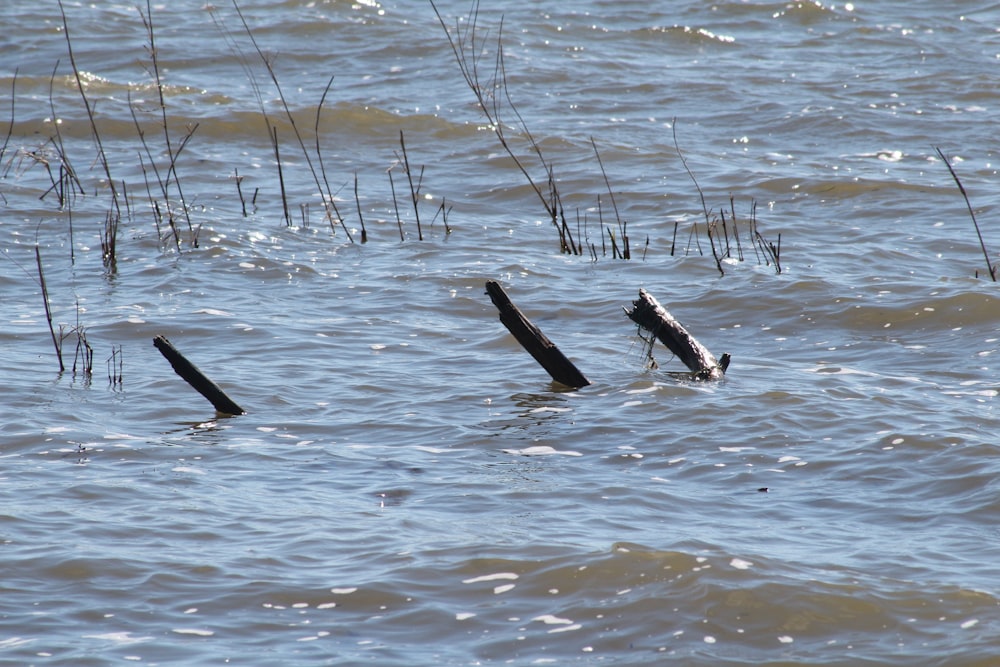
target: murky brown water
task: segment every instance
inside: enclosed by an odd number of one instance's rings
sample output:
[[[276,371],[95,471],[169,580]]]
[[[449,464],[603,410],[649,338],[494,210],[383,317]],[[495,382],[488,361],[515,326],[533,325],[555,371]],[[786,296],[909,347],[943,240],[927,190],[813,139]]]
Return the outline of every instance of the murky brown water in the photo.
[[[950,158],[973,203],[991,262],[997,262],[994,67],[1000,10],[976,3],[638,3],[589,1],[566,5],[499,2],[480,7],[481,72],[492,72],[501,13],[509,94],[552,168],[580,255],[564,254],[545,210],[478,111],[430,5],[333,2],[242,3],[245,18],[278,79],[293,126],[233,7],[181,2],[151,8],[172,149],[167,150],[142,18],[133,5],[64,5],[73,52],[121,203],[114,271],[102,263],[102,232],[113,198],[70,63],[59,8],[12,2],[0,9],[0,134],[12,122],[0,173],[1,386],[0,657],[11,664],[646,664],[969,665],[994,664],[1000,620],[996,431],[998,297],[965,205],[935,147]],[[676,379],[679,363],[658,347],[659,370],[646,368],[642,341],[621,310],[648,289],[711,350],[734,357],[725,382],[699,385]],[[484,281],[495,279],[595,384],[575,392],[555,385],[497,321]],[[173,373],[151,341],[164,334],[248,410],[244,416],[224,418]],[[674,145],[673,131],[714,217],[725,209],[729,256],[716,267],[699,197]],[[59,375],[34,264],[38,243],[55,325],[64,327],[66,371]],[[546,181],[500,88],[505,134],[537,182]],[[71,371],[78,325],[94,349],[93,376]],[[749,235],[752,201],[763,240],[781,244],[779,274]],[[400,131],[419,191],[420,241],[400,144]],[[632,260],[614,259],[611,236],[622,243],[615,205],[630,237]],[[448,26],[467,25],[468,4],[439,3]],[[324,221],[321,191],[333,195],[345,225]],[[73,194],[60,165],[74,169],[81,189]],[[281,181],[267,125],[277,128]],[[123,382],[107,381],[121,351]]]

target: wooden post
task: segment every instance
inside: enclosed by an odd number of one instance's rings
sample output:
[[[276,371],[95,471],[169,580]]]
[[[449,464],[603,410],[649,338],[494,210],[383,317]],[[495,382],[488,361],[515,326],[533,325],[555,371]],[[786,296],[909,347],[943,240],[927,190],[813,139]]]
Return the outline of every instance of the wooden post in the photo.
[[[244,410],[227,396],[217,385],[208,378],[193,364],[184,357],[163,335],[154,337],[153,344],[170,363],[175,372],[212,403],[218,412],[233,415],[245,414]]]
[[[554,380],[570,387],[578,388],[592,384],[559,350],[512,302],[501,286],[495,281],[486,281],[486,289],[492,301],[499,311],[499,319],[521,344],[551,376]]]
[[[702,380],[721,380],[730,362],[730,355],[724,354],[718,362],[713,354],[693,337],[668,311],[659,304],[655,298],[643,289],[639,289],[639,300],[634,301],[632,310],[625,309],[627,316],[643,328],[649,331],[658,339],[692,371],[695,379]]]

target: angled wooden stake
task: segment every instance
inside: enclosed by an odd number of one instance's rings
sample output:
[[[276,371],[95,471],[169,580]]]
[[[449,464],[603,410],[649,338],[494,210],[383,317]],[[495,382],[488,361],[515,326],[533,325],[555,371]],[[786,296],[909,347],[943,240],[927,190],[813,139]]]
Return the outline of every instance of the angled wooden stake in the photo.
[[[486,289],[492,301],[499,311],[499,319],[521,344],[551,376],[554,380],[570,387],[578,388],[592,384],[559,350],[512,302],[501,286],[495,281],[486,281]]]
[[[658,339],[692,371],[696,380],[715,380],[722,379],[730,361],[730,355],[725,354],[717,361],[713,354],[693,337],[655,298],[643,289],[639,289],[639,300],[634,301],[632,310],[625,309],[627,316],[643,328],[649,331]]]
[[[154,337],[153,344],[170,363],[175,372],[212,403],[218,412],[233,415],[246,414],[244,410],[227,396],[218,386],[207,377],[193,364],[184,357],[163,335]]]

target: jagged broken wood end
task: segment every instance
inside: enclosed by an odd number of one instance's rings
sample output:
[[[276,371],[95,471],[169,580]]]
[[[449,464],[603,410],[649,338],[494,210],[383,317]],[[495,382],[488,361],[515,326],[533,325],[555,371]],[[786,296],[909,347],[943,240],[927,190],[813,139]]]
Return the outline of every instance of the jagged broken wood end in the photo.
[[[718,380],[723,378],[730,361],[730,354],[724,354],[718,359],[703,345],[696,340],[655,298],[644,289],[639,289],[639,298],[633,302],[633,309],[624,309],[628,317],[659,340],[692,371],[693,378],[699,380]]]

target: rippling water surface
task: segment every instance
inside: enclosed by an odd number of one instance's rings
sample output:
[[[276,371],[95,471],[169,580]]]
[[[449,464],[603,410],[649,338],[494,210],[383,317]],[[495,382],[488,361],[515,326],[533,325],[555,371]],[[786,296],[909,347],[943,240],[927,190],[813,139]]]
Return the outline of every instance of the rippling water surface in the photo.
[[[470,665],[474,664],[895,665],[992,665],[1000,654],[1000,522],[996,355],[1000,299],[964,201],[936,148],[950,160],[971,198],[990,263],[998,260],[996,147],[999,8],[988,3],[642,2],[511,3],[438,2],[440,17],[476,61],[489,108],[500,113],[504,137],[544,194],[548,175],[526,140],[529,131],[550,168],[578,254],[564,253],[541,201],[500,144],[463,77],[430,3],[249,1],[234,5],[76,3],[59,6],[14,1],[0,8],[0,131],[1,350],[0,660],[8,664]],[[649,367],[644,342],[623,312],[642,287],[655,296],[711,350],[734,358],[724,382],[692,383],[662,346]],[[576,391],[554,383],[500,324],[483,284],[494,279],[594,383]],[[151,343],[163,334],[248,411],[222,416],[173,372]],[[35,262],[38,247],[56,334],[63,329],[65,372],[58,371]],[[101,261],[108,215],[119,217],[114,263]],[[73,356],[82,331],[94,352],[92,375]],[[780,269],[750,234],[753,216],[763,243],[780,244]],[[490,88],[501,38],[506,86]],[[322,193],[331,196],[344,223],[324,219]],[[419,230],[404,161],[418,191]],[[632,259],[617,258],[626,227]]]

